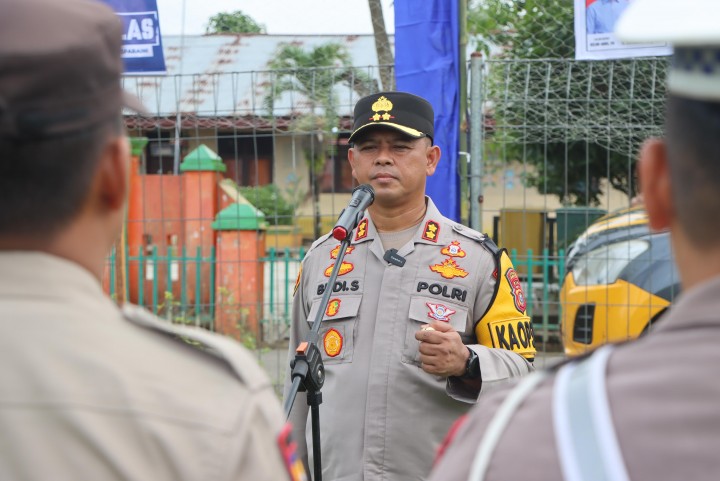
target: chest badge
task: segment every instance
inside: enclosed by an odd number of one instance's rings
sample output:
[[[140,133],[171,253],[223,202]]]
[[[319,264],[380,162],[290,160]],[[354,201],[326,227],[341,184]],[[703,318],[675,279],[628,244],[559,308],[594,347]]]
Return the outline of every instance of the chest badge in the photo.
[[[506,272],[505,276],[510,286],[516,309],[521,313],[525,313],[527,305],[526,297],[523,292],[520,280],[516,272],[513,268],[509,268]]]
[[[439,304],[427,302],[426,304],[430,310],[428,313],[428,317],[440,321],[449,322],[451,317],[456,311],[442,304]]]
[[[334,317],[338,312],[340,308],[341,300],[337,298],[336,298],[329,300],[328,305],[325,314],[329,317]]]
[[[357,241],[366,238],[368,234],[368,220],[369,219],[365,218],[358,224],[358,226],[356,230],[355,239],[353,240]]]
[[[423,231],[422,238],[429,241],[436,242],[439,234],[440,227],[439,223],[432,220],[426,221],[425,227]]]
[[[339,255],[340,245],[337,245],[330,253],[331,260],[332,259],[337,259],[338,255]],[[355,248],[356,247],[350,246],[346,248],[345,255],[352,253]]]
[[[441,253],[450,257],[457,257],[462,258],[466,257],[466,253],[460,246],[459,241],[454,241],[452,242],[441,250]]]
[[[457,277],[461,277],[463,278],[467,276],[468,272],[459,267],[456,262],[451,258],[443,260],[442,264],[436,264],[429,267],[431,271],[438,273],[445,279],[451,279]]]
[[[354,265],[351,263],[343,261],[338,272],[338,277],[346,274],[350,272],[354,269]],[[330,276],[335,265],[333,262],[330,266],[325,269],[324,273],[325,277],[330,277]]]
[[[343,344],[343,338],[339,331],[331,327],[325,334],[323,340],[323,344],[325,352],[329,357],[335,357],[340,354]]]

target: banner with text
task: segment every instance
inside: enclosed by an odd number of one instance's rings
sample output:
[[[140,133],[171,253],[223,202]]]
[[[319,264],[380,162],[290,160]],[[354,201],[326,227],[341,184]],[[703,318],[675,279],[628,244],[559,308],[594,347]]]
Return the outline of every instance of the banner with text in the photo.
[[[667,55],[671,55],[671,47],[665,43],[641,44],[630,44],[619,41],[614,35],[615,25],[618,19],[632,0],[574,0],[575,16],[574,27],[576,43],[576,60],[600,60]]]
[[[157,75],[166,73],[160,29],[159,16],[156,0],[101,0],[115,10],[123,23],[123,52],[122,56],[125,64],[125,73],[131,75]]]

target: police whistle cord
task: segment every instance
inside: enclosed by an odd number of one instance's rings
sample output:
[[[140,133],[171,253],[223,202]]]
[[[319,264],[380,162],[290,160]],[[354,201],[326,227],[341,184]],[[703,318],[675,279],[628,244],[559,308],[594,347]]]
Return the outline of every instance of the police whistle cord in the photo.
[[[313,444],[314,472],[313,481],[322,481],[319,417],[319,406],[322,402],[322,395],[321,391],[325,378],[325,370],[318,344],[320,327],[330,299],[334,289],[325,289],[320,304],[321,308],[317,311],[310,330],[305,341],[301,342],[296,350],[295,358],[290,362],[292,384],[283,408],[288,419],[298,392],[307,391],[307,402],[311,409],[311,420]],[[334,286],[345,255],[350,243],[350,236],[347,236],[341,243],[335,264],[328,280],[328,286]]]

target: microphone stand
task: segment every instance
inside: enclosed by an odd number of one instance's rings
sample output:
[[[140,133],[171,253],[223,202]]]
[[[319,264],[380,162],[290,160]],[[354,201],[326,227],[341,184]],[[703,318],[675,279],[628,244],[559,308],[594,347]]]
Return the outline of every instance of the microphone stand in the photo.
[[[325,370],[317,343],[319,339],[319,329],[333,291],[338,274],[348,247],[353,229],[341,243],[338,255],[330,276],[310,331],[305,341],[300,343],[296,350],[295,358],[290,362],[292,384],[284,405],[286,420],[289,416],[298,391],[307,391],[307,403],[311,409],[311,417],[314,471],[313,481],[322,481],[319,411],[319,406],[322,402],[322,395],[321,391],[325,378]]]

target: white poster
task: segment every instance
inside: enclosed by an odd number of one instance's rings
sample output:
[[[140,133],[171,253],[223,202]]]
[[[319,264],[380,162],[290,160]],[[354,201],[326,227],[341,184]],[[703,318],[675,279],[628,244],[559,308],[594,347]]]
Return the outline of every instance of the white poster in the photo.
[[[618,19],[632,0],[574,0],[575,20],[576,60],[598,60],[667,55],[671,55],[671,47],[666,43],[642,44],[634,44],[624,43],[616,39],[614,33],[615,25]]]

